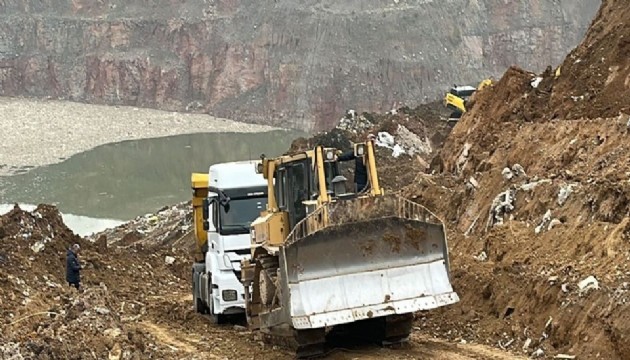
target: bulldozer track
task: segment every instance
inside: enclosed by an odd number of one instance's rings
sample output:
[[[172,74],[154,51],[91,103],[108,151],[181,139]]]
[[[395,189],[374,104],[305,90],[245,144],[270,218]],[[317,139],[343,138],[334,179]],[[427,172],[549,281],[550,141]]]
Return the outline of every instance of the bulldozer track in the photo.
[[[259,287],[262,304],[270,309],[271,309],[280,305],[277,299],[279,298],[278,275],[277,271],[279,267],[279,265],[277,257],[269,255],[264,255],[257,258],[257,261],[261,268],[259,279]]]
[[[279,346],[293,352],[296,358],[301,359],[309,359],[320,358],[324,356],[328,353],[326,350],[326,341],[325,332],[323,329],[303,330],[298,330],[292,329],[287,332],[285,331],[279,331],[276,333],[272,329],[263,333],[263,340],[269,344]]]

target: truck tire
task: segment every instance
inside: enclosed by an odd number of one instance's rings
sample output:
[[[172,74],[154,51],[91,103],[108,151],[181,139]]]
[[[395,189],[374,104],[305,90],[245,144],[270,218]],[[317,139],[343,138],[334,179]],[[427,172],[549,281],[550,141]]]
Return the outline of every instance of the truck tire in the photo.
[[[193,310],[197,313],[204,314],[208,313],[208,308],[203,302],[198,295],[199,295],[199,274],[202,274],[205,270],[205,263],[194,263],[192,269],[192,276],[191,280],[192,284],[192,288]]]

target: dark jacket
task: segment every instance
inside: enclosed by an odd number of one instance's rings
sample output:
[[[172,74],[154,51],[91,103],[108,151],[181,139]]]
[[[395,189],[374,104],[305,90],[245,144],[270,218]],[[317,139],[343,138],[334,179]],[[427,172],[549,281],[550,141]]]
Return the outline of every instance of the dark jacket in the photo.
[[[80,283],[80,271],[81,267],[78,259],[76,255],[73,251],[69,249],[67,250],[66,265],[66,279],[68,283]]]
[[[368,181],[367,169],[363,161],[363,157],[356,157],[353,150],[345,152],[338,156],[338,161],[346,161],[355,160],[355,169],[354,182],[358,185],[359,189],[363,188],[367,185]]]

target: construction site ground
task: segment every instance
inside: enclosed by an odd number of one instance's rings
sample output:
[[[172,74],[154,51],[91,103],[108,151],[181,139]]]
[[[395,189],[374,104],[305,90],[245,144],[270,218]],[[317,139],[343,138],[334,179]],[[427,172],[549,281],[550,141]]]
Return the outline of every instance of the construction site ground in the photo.
[[[3,359],[139,359],[143,358],[214,359],[291,359],[292,354],[282,349],[264,344],[256,333],[246,330],[242,319],[237,318],[228,325],[214,325],[204,316],[193,312],[190,290],[188,241],[193,239],[179,237],[169,240],[161,236],[167,224],[178,228],[189,220],[173,216],[175,208],[158,213],[163,223],[152,228],[143,226],[144,218],[131,223],[134,229],[148,232],[146,237],[134,236],[132,231],[120,238],[115,230],[92,241],[76,237],[62,222],[55,207],[44,205],[29,213],[17,208],[0,219],[0,280],[0,307],[3,319],[0,352]],[[506,352],[482,345],[434,338],[431,329],[419,324],[409,343],[390,348],[361,343],[332,344],[328,357],[332,359],[375,359],[384,357],[394,359],[430,358],[435,359],[511,359],[515,357]],[[82,245],[81,258],[85,267],[83,274],[84,290],[80,292],[64,283],[65,248],[74,241]]]
[[[296,139],[291,152],[319,143],[344,147],[371,132],[379,135],[378,158],[383,186],[429,207],[443,219],[448,230],[452,283],[461,300],[455,305],[417,314],[409,344],[391,348],[332,341],[330,359],[515,359],[527,357],[549,359],[630,359],[630,261],[630,116],[626,100],[630,94],[630,24],[630,9],[624,0],[605,0],[582,44],[569,54],[561,67],[537,74],[511,67],[499,81],[474,95],[468,110],[452,130],[430,106],[400,110],[387,115],[348,114],[335,130],[307,139]],[[235,324],[217,326],[192,311],[190,273],[192,239],[189,204],[178,204],[88,239],[78,239],[64,226],[55,208],[45,205],[29,214],[18,209],[0,218],[0,315],[4,321],[0,335],[0,353],[7,359],[138,359],[142,358],[213,359],[290,359],[291,353],[263,343],[257,333]],[[64,285],[65,250],[75,240],[83,246],[85,292],[79,293]]]

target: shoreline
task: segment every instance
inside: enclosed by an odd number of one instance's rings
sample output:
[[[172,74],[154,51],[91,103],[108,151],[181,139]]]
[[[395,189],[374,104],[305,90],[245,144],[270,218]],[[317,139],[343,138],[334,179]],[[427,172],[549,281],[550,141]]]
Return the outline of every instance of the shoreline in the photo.
[[[8,176],[27,172],[34,168],[62,162],[72,156],[105,144],[134,140],[200,133],[236,132],[241,133],[264,132],[284,129],[269,126],[244,123],[203,114],[179,113],[175,112],[126,106],[93,105],[66,101],[0,97],[0,125],[3,135],[0,144],[0,176]]]

